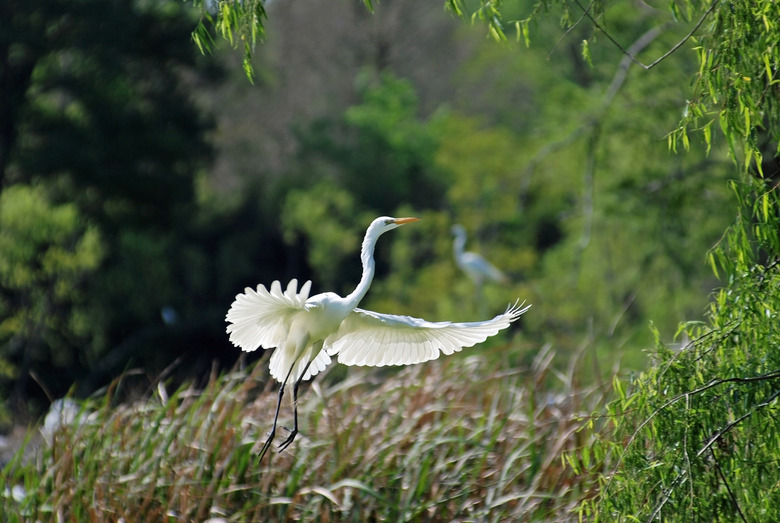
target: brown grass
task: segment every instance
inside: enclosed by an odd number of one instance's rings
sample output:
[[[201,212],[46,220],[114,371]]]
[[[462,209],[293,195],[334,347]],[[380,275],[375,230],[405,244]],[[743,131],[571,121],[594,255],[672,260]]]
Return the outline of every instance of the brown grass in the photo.
[[[216,517],[231,521],[300,520],[335,521],[437,521],[576,520],[571,511],[595,486],[590,478],[576,475],[561,459],[565,451],[575,452],[588,442],[579,427],[602,397],[596,389],[578,390],[572,375],[553,372],[551,351],[543,350],[529,369],[491,367],[481,355],[461,356],[392,371],[354,369],[340,382],[321,377],[303,391],[299,403],[301,434],[284,453],[270,452],[261,464],[255,454],[270,427],[277,396],[272,383],[259,390],[259,378],[268,379],[264,362],[251,369],[213,377],[203,391],[184,386],[169,397],[162,384],[149,400],[111,407],[110,393],[99,403],[87,403],[82,421],[57,433],[53,443],[30,464],[16,459],[1,472],[4,484],[25,486],[25,500],[15,501],[6,495],[6,520],[111,521],[199,521]],[[279,419],[282,426],[292,422],[288,404]]]

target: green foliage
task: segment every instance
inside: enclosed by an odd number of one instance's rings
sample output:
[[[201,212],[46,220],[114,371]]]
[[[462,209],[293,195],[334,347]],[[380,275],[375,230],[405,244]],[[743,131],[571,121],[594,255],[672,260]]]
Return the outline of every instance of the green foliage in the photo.
[[[88,227],[82,232],[77,231],[81,226],[77,208],[72,204],[52,205],[41,188],[18,185],[9,188],[0,195],[0,254],[0,279],[8,289],[17,290],[27,289],[51,279],[60,280],[53,287],[58,298],[67,296],[79,273],[96,267],[101,257],[99,236],[95,227]]]
[[[321,177],[332,179],[351,194],[360,196],[360,206],[385,214],[402,204],[408,204],[420,208],[439,206],[444,189],[440,174],[433,164],[437,141],[432,128],[419,116],[418,101],[414,88],[408,80],[400,79],[388,72],[375,75],[365,70],[356,80],[357,93],[360,101],[335,118],[316,121],[307,129],[299,131],[301,167],[306,180]]]
[[[478,120],[453,113],[442,115],[436,122],[436,130],[441,144],[436,153],[436,164],[449,173],[450,184],[447,191],[447,200],[454,216],[473,227],[482,228],[489,224],[497,224],[512,216],[519,218],[524,200],[528,198],[527,189],[528,179],[517,175],[517,166],[522,164],[528,152],[517,133],[502,127],[489,127],[480,125]],[[556,210],[549,210],[553,215]]]
[[[716,285],[703,263],[707,251],[731,220],[722,210],[734,204],[726,181],[733,173],[723,151],[713,152],[708,159],[701,150],[682,156],[670,155],[662,138],[679,116],[677,104],[686,95],[680,86],[659,75],[630,74],[619,84],[620,73],[600,64],[584,86],[572,81],[580,73],[560,66],[560,73],[570,79],[542,92],[529,92],[529,108],[522,112],[521,126],[514,134],[474,124],[455,134],[441,133],[440,159],[458,174],[448,194],[455,219],[477,224],[476,231],[500,228],[495,242],[508,248],[492,259],[533,284],[529,288],[514,290],[540,307],[525,319],[532,331],[558,347],[577,347],[584,334],[584,322],[588,322],[609,356],[619,347],[636,356],[628,364],[635,368],[645,365],[633,347],[644,347],[651,342],[646,320],[652,317],[663,331],[673,331],[680,318],[699,318],[707,297],[699,291]],[[521,69],[503,54],[496,53],[510,76],[543,76],[546,64],[532,64],[536,54],[528,51],[520,57],[527,69]],[[480,197],[490,186],[495,188],[479,207],[459,207],[455,202]],[[595,87],[620,85],[611,97]],[[670,58],[670,67],[684,68],[682,56]],[[485,58],[477,72],[489,70]],[[494,187],[494,177],[502,181]]]
[[[599,497],[584,504],[581,510],[593,521],[612,521],[616,518],[647,520],[675,520],[693,508],[698,518],[709,521],[761,521],[774,518],[780,497],[775,471],[780,455],[780,430],[777,399],[780,395],[780,331],[777,327],[780,294],[776,232],[780,224],[777,215],[764,213],[764,205],[778,206],[777,192],[755,185],[737,188],[754,225],[747,230],[748,220],[740,220],[729,229],[718,259],[728,260],[724,267],[729,284],[715,295],[705,322],[694,322],[681,326],[681,343],[671,348],[659,341],[653,355],[655,364],[627,384],[615,381],[617,399],[608,406],[607,414],[612,426],[605,427],[601,444],[593,447],[598,456],[611,456],[602,477],[603,486]],[[771,239],[760,231],[773,231]]]
[[[190,0],[201,12],[201,18],[192,33],[193,40],[202,53],[209,53],[215,48],[214,32],[233,47],[243,49],[243,69],[248,79],[252,81],[255,73],[252,62],[256,44],[264,39],[267,16],[264,0]],[[506,41],[503,17],[504,3],[499,0],[480,0],[476,2],[464,2],[464,0],[445,0],[445,7],[459,17],[470,18],[473,23],[478,21],[487,25],[490,37],[499,41]],[[521,33],[527,34],[530,17],[521,21],[515,20],[510,23],[517,28],[518,42]],[[374,1],[364,0],[365,7],[370,12],[374,13]],[[534,10],[536,14],[546,2],[539,2]]]
[[[204,165],[211,155],[203,135],[210,123],[197,112],[179,74],[192,69],[198,54],[185,39],[191,14],[178,1],[154,2],[84,0],[65,7],[54,1],[33,5],[24,1],[16,8],[3,52],[10,66],[0,73],[9,86],[9,97],[0,101],[0,111],[10,116],[1,133],[3,149],[2,180],[7,184],[43,179],[53,182],[60,198],[75,201],[81,210],[108,226],[122,222],[147,227],[169,228],[182,218],[193,198],[193,172]]]
[[[201,9],[201,18],[192,34],[192,38],[199,49],[204,54],[213,50],[215,42],[210,30],[213,28],[219,36],[230,43],[234,48],[241,47],[243,51],[243,70],[251,82],[254,77],[254,70],[251,62],[254,49],[258,41],[264,40],[265,36],[264,24],[267,17],[265,9],[266,0],[193,0],[193,4]]]
[[[710,257],[711,265],[725,280],[725,288],[714,296],[705,322],[688,322],[680,328],[682,343],[674,348],[663,342],[663,332],[655,330],[656,344],[652,367],[626,384],[618,378],[614,384],[617,399],[607,408],[606,424],[591,423],[587,428],[601,430],[602,443],[566,459],[576,472],[600,473],[602,487],[598,497],[581,504],[581,518],[594,521],[647,520],[763,521],[775,517],[780,495],[774,471],[777,462],[780,427],[776,424],[780,362],[777,358],[777,267],[780,248],[776,182],[732,182],[740,213]],[[730,155],[743,171],[764,176],[765,154],[778,154],[777,64],[780,60],[776,20],[780,19],[777,2],[671,2],[671,15],[693,28],[649,66],[640,63],[633,45],[623,47],[616,27],[598,22],[606,7],[598,3],[586,7],[574,1],[583,16],[628,58],[648,69],[676,60],[674,52],[690,38],[700,63],[691,94],[679,126],[669,136],[669,146],[690,149],[689,131],[700,130],[707,154]],[[640,259],[622,260],[651,278],[655,269],[665,273],[690,264],[678,256],[670,256],[676,263],[667,267],[639,252]],[[705,194],[679,183],[663,213],[695,210],[680,200]],[[607,193],[617,197],[610,214],[630,206],[633,181],[626,178]],[[690,232],[674,231],[667,246],[677,250]],[[568,2],[561,2],[565,26],[574,23],[568,9]],[[712,128],[716,122],[725,139],[725,149],[720,147]],[[705,226],[695,232],[711,234],[718,229]],[[649,303],[669,302],[656,295]],[[594,227],[602,218],[594,208]],[[648,223],[663,224],[665,219],[647,219]],[[527,35],[527,25],[517,26]],[[654,86],[651,75],[645,85]]]
[[[346,259],[360,250],[360,242],[364,223],[369,223],[374,215],[356,212],[357,206],[352,194],[326,180],[322,180],[314,185],[310,190],[294,190],[287,194],[281,218],[285,241],[290,244],[295,244],[298,237],[306,238],[307,263],[318,274],[318,283],[330,289],[339,282],[339,269]]]
[[[210,120],[202,116],[191,98],[192,83],[183,80],[192,73],[199,57],[188,38],[193,14],[179,1],[151,2],[141,0],[60,2],[48,0],[34,3],[13,1],[1,10],[7,23],[0,35],[0,81],[5,87],[0,104],[0,181],[5,213],[14,213],[17,221],[5,227],[24,226],[25,234],[6,232],[7,277],[0,282],[0,293],[8,303],[3,318],[14,324],[15,335],[5,334],[3,349],[13,351],[16,363],[24,362],[13,390],[19,398],[63,394],[99,362],[117,372],[128,362],[126,356],[103,359],[159,317],[161,302],[195,291],[185,279],[183,268],[199,247],[189,236],[195,214],[194,176],[211,158],[205,135]],[[37,307],[33,320],[18,320]],[[20,331],[31,349],[22,351]],[[19,208],[26,204],[28,216]],[[41,381],[33,384],[31,374]]]
[[[307,128],[298,131],[301,148],[297,165],[286,179],[299,181],[296,188],[284,191],[281,215],[284,238],[288,244],[294,245],[301,241],[305,245],[308,264],[316,273],[316,285],[345,291],[359,279],[359,265],[357,261],[362,235],[368,223],[378,215],[398,213],[401,205],[407,205],[411,214],[440,206],[444,196],[443,171],[434,163],[437,144],[435,124],[422,120],[418,114],[417,97],[411,84],[388,73],[374,76],[365,71],[356,81],[361,101],[346,109],[344,113],[332,119],[317,120]],[[385,252],[385,247],[380,243],[379,252]]]
[[[159,520],[174,517],[194,522],[218,517],[236,521],[411,520],[559,520],[566,517],[589,487],[587,479],[574,474],[559,460],[559,451],[589,445],[575,429],[581,416],[602,399],[598,390],[578,388],[573,375],[552,373],[553,352],[541,353],[530,372],[507,365],[489,365],[476,348],[456,362],[452,359],[401,369],[390,379],[358,370],[334,385],[320,378],[300,398],[298,408],[302,431],[292,446],[282,453],[271,452],[258,464],[256,452],[263,443],[278,394],[259,380],[266,374],[265,359],[252,368],[212,378],[203,390],[185,386],[168,395],[164,382],[157,385],[155,397],[132,404],[113,405],[112,393],[124,385],[119,379],[104,398],[84,403],[80,420],[55,432],[52,445],[44,447],[27,463],[19,456],[0,472],[3,485],[25,489],[16,501],[5,491],[0,513],[4,521],[47,520],[58,515],[64,519],[95,520],[122,517],[129,521]],[[565,393],[550,396],[544,383],[555,378]],[[284,426],[292,422],[290,408],[284,407],[279,422]],[[496,354],[506,354],[504,346]]]
[[[483,296],[476,295],[473,283],[454,266],[451,226],[460,221],[470,232],[469,249],[479,251],[511,275],[530,274],[537,270],[538,254],[534,244],[536,235],[543,233],[534,229],[538,217],[546,212],[552,217],[556,211],[553,205],[524,207],[524,201],[529,195],[526,179],[516,176],[516,165],[522,161],[525,150],[518,136],[508,129],[480,126],[477,120],[452,112],[440,112],[430,124],[439,142],[436,152],[436,168],[447,175],[449,186],[445,195],[446,207],[429,209],[421,213],[419,207],[409,207],[400,214],[417,213],[424,219],[395,237],[391,254],[391,271],[387,278],[376,282],[370,299],[380,310],[408,310],[411,314],[430,315],[433,310],[437,316],[465,320],[504,309],[509,301],[521,295],[531,301],[528,286],[522,283],[502,288],[488,286]]]
[[[446,0],[445,4],[448,9],[461,18],[465,18],[467,13],[471,13],[470,16],[472,23],[478,20],[487,25],[490,36],[496,40],[501,41],[506,40],[502,20],[502,2],[499,0],[481,0],[477,2],[469,2],[468,6],[464,0]]]
[[[702,129],[709,148],[713,126],[716,121],[727,140],[731,156],[746,169],[755,164],[760,171],[762,154],[777,155],[780,151],[780,109],[777,92],[780,81],[778,67],[780,60],[780,5],[772,0],[743,0],[721,4],[714,2],[705,12],[710,13],[705,29],[696,38],[699,67],[694,86],[694,92],[681,125],[672,135],[672,139],[688,148],[688,129]],[[685,2],[697,15],[708,7],[707,3]],[[775,143],[767,149],[764,139],[765,134]]]
[[[47,380],[51,378],[61,386],[67,387],[76,376],[81,365],[80,358],[62,338],[76,340],[82,344],[90,344],[99,329],[90,319],[85,301],[85,281],[94,275],[104,255],[103,241],[97,227],[86,222],[73,203],[54,204],[41,187],[21,185],[10,186],[0,194],[0,360],[6,371],[0,380],[0,395],[8,397],[12,383],[29,380],[29,371],[34,370]],[[67,376],[52,375],[52,369],[67,370]],[[17,395],[13,399],[19,403],[25,399]]]

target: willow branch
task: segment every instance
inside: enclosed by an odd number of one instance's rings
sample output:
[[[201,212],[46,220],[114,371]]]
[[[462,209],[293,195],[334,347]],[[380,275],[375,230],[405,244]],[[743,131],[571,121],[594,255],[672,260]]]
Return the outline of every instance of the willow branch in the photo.
[[[585,17],[587,17],[594,25],[598,29],[604,34],[606,38],[610,41],[629,59],[647,71],[652,68],[675,52],[687,42],[696,32],[700,28],[704,21],[716,7],[720,0],[714,0],[710,6],[687,35],[665,53],[653,62],[647,65],[637,59],[631,51],[626,49],[614,38],[606,30],[590,13],[590,5],[586,8],[581,4],[580,0],[573,0],[583,12]]]
[[[771,380],[780,379],[780,370],[776,370],[762,375],[746,377],[735,377],[719,379],[713,379],[707,383],[693,390],[681,393],[673,397],[649,414],[647,418],[642,421],[629,438],[624,447],[624,451],[618,458],[617,462],[613,468],[613,472],[603,490],[604,493],[608,492],[614,478],[623,461],[625,455],[629,446],[631,446],[644,428],[659,414],[667,408],[677,402],[690,396],[700,394],[712,388],[728,383],[751,383]],[[754,412],[758,409],[766,406],[780,394],[780,391],[764,403],[758,405],[747,414],[738,419],[719,432],[701,449],[697,453],[697,458],[713,444],[715,440],[728,430]]]

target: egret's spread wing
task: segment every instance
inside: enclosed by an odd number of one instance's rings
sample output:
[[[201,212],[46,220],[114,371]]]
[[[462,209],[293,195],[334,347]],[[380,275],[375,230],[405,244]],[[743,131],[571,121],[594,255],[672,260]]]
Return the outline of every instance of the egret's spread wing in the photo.
[[[326,340],[325,347],[330,356],[338,354],[338,361],[343,364],[350,365],[376,366],[413,364],[438,358],[440,352],[448,355],[481,342],[507,327],[530,307],[516,304],[509,307],[506,312],[488,321],[463,323],[443,322],[430,322],[417,318],[378,313],[357,308],[343,321],[339,331]]]
[[[303,310],[311,288],[311,281],[307,281],[298,292],[296,279],[292,279],[283,293],[280,281],[273,281],[269,292],[261,283],[255,291],[247,287],[243,293],[237,295],[226,316],[226,321],[230,323],[227,328],[232,343],[245,351],[254,351],[259,347],[272,348],[283,344],[287,336],[291,319],[296,312]]]

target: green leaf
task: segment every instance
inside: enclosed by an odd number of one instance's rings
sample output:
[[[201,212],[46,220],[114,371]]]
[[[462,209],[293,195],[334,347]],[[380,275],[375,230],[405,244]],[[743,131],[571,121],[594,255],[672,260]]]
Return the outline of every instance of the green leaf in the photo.
[[[706,124],[703,128],[703,134],[706,146],[706,155],[710,153],[712,145],[712,132],[711,127],[713,122],[712,120]]]
[[[592,59],[589,44],[587,39],[583,39],[581,45],[581,49],[582,57],[591,68],[593,67]]]

